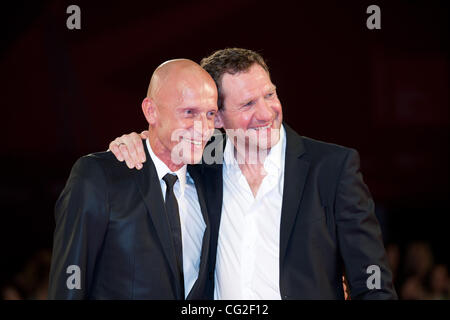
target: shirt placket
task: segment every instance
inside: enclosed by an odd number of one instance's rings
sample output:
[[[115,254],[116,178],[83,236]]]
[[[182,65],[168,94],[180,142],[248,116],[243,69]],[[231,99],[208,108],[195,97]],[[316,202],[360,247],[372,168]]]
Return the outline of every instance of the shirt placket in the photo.
[[[254,299],[254,292],[253,283],[255,268],[256,257],[255,252],[256,252],[255,247],[257,231],[256,228],[256,216],[255,208],[256,202],[250,189],[246,193],[249,205],[248,210],[244,214],[243,238],[242,247],[242,268],[241,272],[242,276],[241,282],[243,299]]]

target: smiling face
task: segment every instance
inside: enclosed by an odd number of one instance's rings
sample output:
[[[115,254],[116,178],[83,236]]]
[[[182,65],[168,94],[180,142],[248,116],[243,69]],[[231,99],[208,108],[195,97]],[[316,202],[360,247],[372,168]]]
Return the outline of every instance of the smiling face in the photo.
[[[255,63],[246,72],[239,72],[235,74],[225,73],[221,80],[221,86],[223,98],[223,109],[219,111],[216,117],[216,127],[223,127],[228,131],[231,129],[242,129],[244,134],[248,136],[255,136],[254,142],[250,138],[250,144],[255,143],[258,150],[264,149],[268,150],[278,142],[279,138],[279,132],[282,122],[282,109],[281,104],[277,96],[275,85],[272,83],[269,75],[259,64]]]
[[[150,143],[155,154],[172,170],[176,170],[185,164],[191,164],[199,162],[202,157],[203,150],[214,129],[214,120],[217,109],[217,90],[213,80],[206,72],[197,65],[192,65],[188,62],[187,67],[183,65],[179,68],[171,69],[170,73],[159,75],[159,79],[151,79],[155,82],[150,86],[148,96],[143,102],[143,109],[150,126],[149,135]]]

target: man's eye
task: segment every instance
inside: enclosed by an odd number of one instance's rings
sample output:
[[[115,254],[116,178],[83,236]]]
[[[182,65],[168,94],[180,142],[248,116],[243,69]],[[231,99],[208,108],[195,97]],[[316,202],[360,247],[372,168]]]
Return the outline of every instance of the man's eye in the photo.
[[[184,111],[185,115],[192,115],[193,113],[193,111],[189,109],[187,109]]]
[[[210,117],[214,117],[216,113],[213,111],[209,111],[211,112],[208,112],[207,116]]]
[[[271,98],[274,94],[274,92],[272,92],[268,94],[267,93],[266,98]]]
[[[253,105],[254,103],[253,99],[252,101],[250,101],[247,103],[242,106],[244,107],[248,107]]]

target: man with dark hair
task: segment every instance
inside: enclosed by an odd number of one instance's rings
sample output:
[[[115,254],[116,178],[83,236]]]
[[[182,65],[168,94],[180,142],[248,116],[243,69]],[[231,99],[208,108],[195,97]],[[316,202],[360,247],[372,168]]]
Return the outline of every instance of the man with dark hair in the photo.
[[[238,48],[226,48],[228,49],[218,50],[211,55],[202,59],[200,64],[213,78],[218,88],[218,106],[219,110],[223,110],[223,99],[224,99],[220,84],[222,75],[226,73],[235,74],[239,72],[246,71],[255,63],[262,67],[270,76],[269,70],[263,58],[257,53],[250,50]]]
[[[351,299],[396,299],[380,230],[374,211],[374,203],[360,171],[359,156],[356,150],[300,136],[282,121],[282,108],[265,62],[259,54],[251,50],[232,48],[217,51],[201,61],[201,65],[213,77],[219,92],[219,110],[215,119],[215,128],[225,128],[226,135],[216,137],[213,143],[224,143],[223,160],[211,165],[204,164],[202,169],[204,180],[209,186],[206,190],[208,210],[213,230],[219,230],[218,236],[211,239],[211,273],[216,265],[214,295],[216,299],[344,299],[342,276],[345,272]],[[125,160],[131,169],[146,159],[137,156],[142,150],[139,134],[133,133],[111,141],[110,148],[119,160]]]

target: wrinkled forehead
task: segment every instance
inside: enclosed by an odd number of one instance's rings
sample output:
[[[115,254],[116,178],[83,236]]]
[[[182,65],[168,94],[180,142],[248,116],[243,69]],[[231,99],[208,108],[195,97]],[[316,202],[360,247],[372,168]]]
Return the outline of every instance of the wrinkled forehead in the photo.
[[[188,79],[186,80],[182,80],[178,82],[175,89],[178,99],[185,100],[201,100],[210,99],[217,100],[217,89],[214,82],[208,81],[204,79]]]
[[[210,80],[200,77],[192,77],[188,78],[182,78],[178,80],[175,84],[173,89],[176,92],[174,93],[186,98],[190,98],[201,97],[207,95],[209,96],[217,94],[217,90],[215,85],[213,81],[208,81]]]
[[[268,73],[263,68],[258,65],[255,65],[247,71],[234,74],[225,73],[221,83],[222,88],[221,92],[224,98],[230,100],[239,100],[249,98],[275,89],[275,86],[272,82]]]
[[[182,106],[202,106],[209,107],[217,105],[217,90],[214,82],[199,78],[181,78],[169,85],[166,85],[165,89],[161,91],[158,99],[160,104],[173,107]]]

